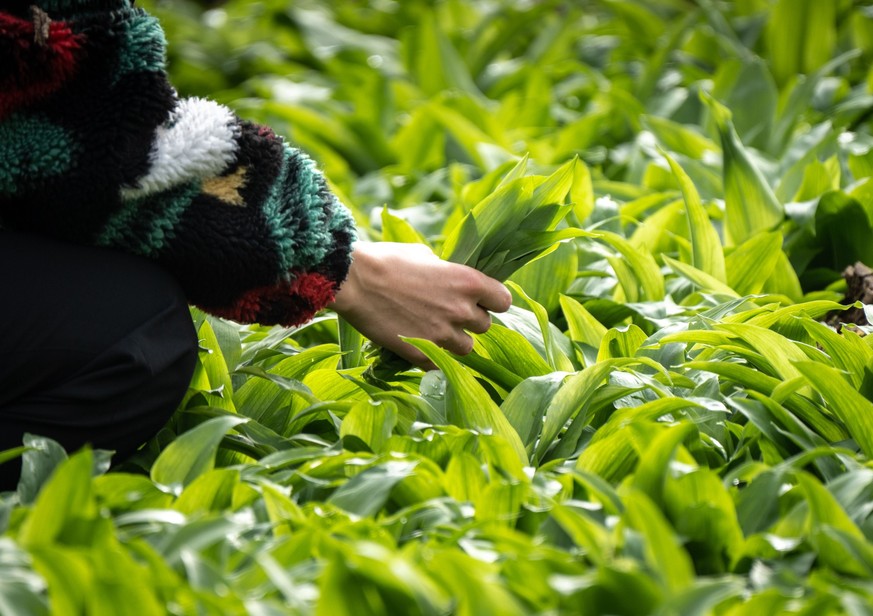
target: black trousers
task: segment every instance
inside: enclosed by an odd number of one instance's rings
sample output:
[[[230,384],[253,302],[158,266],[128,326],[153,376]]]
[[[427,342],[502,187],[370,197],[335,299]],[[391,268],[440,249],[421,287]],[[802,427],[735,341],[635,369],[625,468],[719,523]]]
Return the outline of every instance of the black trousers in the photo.
[[[186,392],[193,370],[198,346],[189,311],[180,288],[170,276],[146,260],[107,250],[77,246],[27,234],[0,230],[0,451],[21,445],[25,432],[50,437],[72,452],[86,444],[116,452],[112,461],[121,462],[164,425]],[[13,489],[20,473],[20,461],[0,465],[0,489]]]

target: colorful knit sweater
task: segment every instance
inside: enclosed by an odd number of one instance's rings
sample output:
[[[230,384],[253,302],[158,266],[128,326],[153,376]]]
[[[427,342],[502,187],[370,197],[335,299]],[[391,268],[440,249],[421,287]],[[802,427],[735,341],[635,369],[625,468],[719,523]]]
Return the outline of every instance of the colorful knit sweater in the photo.
[[[180,99],[169,83],[165,71],[165,39],[157,20],[127,0],[6,0],[0,4],[0,227],[31,231],[81,243],[120,249],[150,258],[177,276],[192,303],[215,314],[243,322],[300,324],[332,300],[349,267],[354,230],[351,216],[332,194],[310,158],[285,143],[268,128],[240,120],[226,108],[205,99]]]

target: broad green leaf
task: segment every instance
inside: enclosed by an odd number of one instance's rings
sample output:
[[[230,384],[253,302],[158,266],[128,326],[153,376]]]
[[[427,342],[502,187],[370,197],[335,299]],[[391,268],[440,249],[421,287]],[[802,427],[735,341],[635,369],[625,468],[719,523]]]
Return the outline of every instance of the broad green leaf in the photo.
[[[520,254],[529,254],[528,261],[560,240],[556,238],[544,244],[537,245],[540,240],[536,235],[526,241],[510,240],[520,229],[536,232],[552,231],[562,217],[568,213],[569,208],[558,207],[564,200],[571,187],[576,163],[575,158],[547,177],[523,177],[504,184],[478,204],[473,209],[445,240],[441,258],[474,267],[503,279],[513,272],[503,267],[498,273],[498,263],[488,264],[493,254],[500,253],[502,244]],[[543,219],[538,212],[540,208],[549,213]],[[518,268],[527,261],[517,263]]]
[[[34,561],[33,566],[45,579],[49,586],[48,593],[53,613],[75,614],[84,613],[88,594],[95,591],[92,566],[85,554],[48,543],[47,545],[30,548]],[[9,612],[12,614],[29,612]]]
[[[665,397],[645,402],[637,406],[623,407],[615,410],[604,425],[600,427],[592,438],[590,443],[595,443],[616,433],[627,430],[629,425],[644,422],[650,422],[664,416],[688,409],[696,408],[701,405],[697,402],[677,397]],[[647,453],[653,445],[654,441],[641,448]],[[669,442],[665,437],[664,443]]]
[[[637,466],[639,455],[632,436],[629,429],[612,433],[608,436],[590,444],[583,450],[576,462],[575,466],[577,470],[596,475],[614,484],[618,483],[628,475]]]
[[[609,359],[622,358],[633,358],[642,344],[646,341],[647,337],[645,334],[637,325],[632,324],[626,327],[610,329],[602,338],[597,357],[597,362],[601,362]]]
[[[589,518],[584,511],[580,511],[561,504],[556,504],[551,511],[551,515],[576,545],[585,550],[586,557],[597,565],[603,565],[611,559],[614,549],[613,542],[607,529]]]
[[[391,399],[377,402],[369,401],[360,401],[354,404],[343,420],[340,430],[340,437],[354,436],[368,446],[371,451],[378,453],[382,451],[398,420],[398,411],[397,406]]]
[[[94,516],[97,513],[92,494],[92,481],[93,457],[90,449],[84,449],[59,465],[40,492],[32,509],[22,525],[18,538],[19,543],[24,546],[35,546],[52,544],[57,541],[63,541],[63,534],[66,526]]]
[[[836,369],[816,362],[798,361],[795,364],[797,370],[819,391],[828,403],[829,408],[843,423],[861,450],[868,458],[873,456],[873,404],[854,389],[842,374]]]
[[[577,221],[582,224],[593,211],[595,206],[595,199],[594,192],[590,170],[586,164],[580,160],[577,162],[570,191],[570,200],[573,205],[573,211]]]
[[[501,581],[495,564],[486,562],[467,554],[463,551],[443,549],[435,552],[424,564],[431,575],[454,599],[454,612],[460,616],[522,616],[530,612]]]
[[[776,265],[771,275],[766,281],[764,285],[764,291],[770,293],[783,296],[789,298],[789,301],[798,302],[802,300],[803,292],[799,279],[795,270],[787,255],[783,252],[779,252],[777,256]]]
[[[747,295],[756,294],[761,292],[767,279],[761,272],[772,272],[776,266],[782,247],[782,234],[774,233],[759,233],[754,235],[734,249],[725,259],[728,285],[740,295]]]
[[[743,58],[729,57],[719,64],[711,94],[731,111],[733,123],[740,138],[748,147],[761,147],[767,143],[777,121],[778,113],[778,89],[768,65],[759,58],[752,56]]]
[[[427,245],[427,243],[424,237],[408,222],[404,219],[395,215],[385,206],[382,210],[381,214],[382,232],[382,241],[390,242],[411,243],[415,244],[419,243]]]
[[[768,396],[772,395],[775,390],[782,381],[763,373],[758,370],[736,363],[720,361],[692,361],[685,364],[687,369],[705,370],[732,380],[740,384],[745,388],[752,389]],[[806,398],[798,395],[790,395],[785,404],[789,408],[826,440],[833,442],[837,442],[847,437],[845,430],[822,412],[819,406],[815,405]]]
[[[629,490],[624,496],[625,510],[624,521],[642,535],[644,542],[644,552],[646,561],[651,572],[673,593],[680,591],[690,586],[694,580],[694,568],[690,557],[680,544],[679,538],[662,513],[646,495],[636,490]]]
[[[446,89],[457,89],[471,93],[479,93],[478,89],[473,81],[463,60],[442,29],[435,11],[429,10],[424,12],[415,32],[406,38],[405,59],[412,74],[424,92],[429,95],[435,95]]]
[[[235,408],[233,402],[233,388],[229,373],[228,367],[223,356],[222,349],[209,321],[205,320],[198,331],[201,347],[200,362],[207,376],[210,387],[210,391],[207,395],[210,405],[233,412]]]
[[[230,430],[248,420],[243,417],[225,415],[210,419],[182,434],[162,452],[152,467],[150,475],[154,482],[165,487],[171,491],[178,493],[201,475],[211,470],[214,466],[216,452],[221,441]]]
[[[837,40],[837,32],[836,25],[838,8],[837,3],[814,0],[778,0],[770,13],[766,31],[766,40],[774,74],[779,82],[784,83],[799,73],[811,73],[830,60]]]
[[[668,151],[675,152],[693,159],[700,160],[709,152],[718,152],[718,146],[709,139],[692,128],[658,116],[648,115],[643,118],[643,123],[657,138],[660,144]],[[682,177],[676,174],[682,185]],[[672,161],[672,158],[668,157],[668,161]]]
[[[830,568],[851,575],[869,576],[873,570],[873,549],[862,532],[852,521],[830,492],[814,478],[806,473],[799,473],[797,479],[806,497],[811,521],[810,539],[819,558]]]
[[[794,343],[790,340],[771,330],[754,325],[737,323],[723,323],[718,327],[738,336],[744,340],[751,348],[759,353],[766,359],[776,376],[787,381],[802,375],[794,365],[806,360],[806,354]]]
[[[642,292],[642,299],[652,301],[662,300],[665,292],[663,277],[654,258],[648,253],[641,252],[625,239],[617,234],[606,231],[593,231],[592,236],[605,242],[613,247],[620,254],[622,259],[634,276]]]
[[[540,460],[568,421],[578,414],[585,406],[597,388],[601,386],[612,371],[621,366],[634,361],[623,358],[599,362],[569,377],[561,388],[552,399],[547,410],[540,440],[537,446],[535,457]]]
[[[364,361],[362,347],[364,340],[364,336],[353,327],[343,318],[339,316],[337,318],[338,336],[341,353],[340,364],[343,369],[355,368],[364,365]]]
[[[550,314],[555,312],[559,305],[559,298],[561,294],[566,292],[577,277],[578,261],[575,245],[569,243],[559,245],[554,251],[526,264],[511,275],[509,279],[525,289],[529,296],[542,305]]]
[[[802,184],[791,201],[797,202],[810,201],[817,198],[830,191],[839,191],[841,172],[838,158],[834,156],[826,161],[813,160],[805,169]]]
[[[822,196],[815,211],[815,232],[817,247],[820,253],[813,262],[840,272],[847,266],[859,261],[867,263],[873,262],[873,248],[868,240],[873,232],[870,209],[844,193],[833,191]]]
[[[759,232],[771,230],[784,219],[784,210],[760,170],[753,162],[740,140],[732,124],[730,111],[708,95],[703,95],[703,99],[715,118],[722,141],[724,174],[726,218],[726,245],[740,244]]]
[[[492,522],[509,526],[514,525],[520,516],[524,496],[527,489],[526,485],[522,483],[492,480],[485,485],[481,491],[478,500],[474,502],[476,510],[475,517],[477,521],[485,523]]]
[[[866,366],[873,360],[873,350],[863,342],[860,336],[853,332],[844,330],[842,334],[838,334],[830,328],[816,321],[804,318],[801,322],[804,328],[830,357],[835,368],[842,370],[855,390],[860,390],[865,377]]]
[[[67,459],[67,452],[55,441],[48,438],[29,434],[25,434],[23,438],[24,446],[28,449],[23,452],[21,461],[22,469],[17,488],[18,499],[23,505],[28,505],[34,502],[40,490],[60,463]]]
[[[570,297],[562,294],[559,299],[563,314],[568,323],[570,338],[575,342],[579,342],[598,349],[602,339],[608,331],[581,303]]]
[[[698,192],[691,180],[685,172],[669,154],[663,153],[679,183],[684,199],[692,252],[691,265],[722,282],[726,281],[725,259],[720,239],[703,206]]]
[[[666,512],[680,536],[700,547],[700,552],[695,554],[696,569],[720,573],[726,572],[742,549],[744,538],[733,500],[719,475],[706,468],[694,470],[674,478],[670,477],[666,479],[663,497]],[[646,469],[646,459],[642,458],[639,469]]]
[[[232,508],[234,490],[241,480],[239,471],[232,469],[214,469],[201,475],[185,488],[175,503],[173,508],[187,515],[211,512],[219,513]]]
[[[391,490],[401,481],[415,472],[416,462],[408,460],[391,460],[382,464],[376,465],[361,472],[350,479],[332,494],[327,502],[353,514],[364,517],[374,515],[383,508],[390,495]]]
[[[422,339],[404,338],[405,341],[419,349],[445,373],[449,385],[446,394],[446,410],[449,421],[458,426],[488,433],[492,432],[501,436],[507,440],[522,463],[527,464],[527,455],[523,444],[517,433],[488,394],[464,368],[446,352],[433,343]]]
[[[546,375],[552,371],[550,366],[525,337],[516,331],[494,322],[486,333],[475,337],[475,343],[474,352],[481,348],[485,355],[517,376],[519,380],[511,386],[513,387],[526,377]]]
[[[509,422],[519,435],[529,452],[539,436],[543,425],[543,420],[550,403],[566,377],[565,373],[557,372],[543,376],[527,378],[511,391],[500,407]]]
[[[444,489],[451,497],[460,502],[476,502],[487,483],[487,479],[483,471],[483,464],[468,452],[460,452],[450,458],[444,477]]]
[[[738,293],[724,283],[704,272],[692,266],[673,259],[665,255],[661,255],[664,261],[676,274],[685,278],[703,290],[709,291],[732,297],[739,297]]]
[[[663,506],[664,502],[664,486],[669,474],[668,466],[677,448],[687,438],[695,432],[694,426],[689,423],[679,423],[661,432],[640,455],[639,467],[632,480],[632,485],[650,498],[653,503]]]
[[[518,285],[512,282],[508,282],[507,285],[514,295],[522,300],[530,309],[534,314],[538,322],[543,339],[546,353],[546,359],[552,370],[561,371],[573,371],[574,367],[571,361],[563,351],[554,339],[546,310],[543,306],[528,296],[526,292]]]

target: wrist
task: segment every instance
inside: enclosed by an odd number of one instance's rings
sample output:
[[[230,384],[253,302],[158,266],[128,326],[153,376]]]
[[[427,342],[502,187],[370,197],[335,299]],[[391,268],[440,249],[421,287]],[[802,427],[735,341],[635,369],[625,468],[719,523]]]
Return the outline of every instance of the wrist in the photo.
[[[350,265],[346,278],[339,285],[334,296],[334,300],[328,303],[326,307],[341,315],[347,314],[359,303],[361,282],[360,280],[359,269],[367,259],[365,251],[359,249],[360,243],[355,243],[352,248]]]

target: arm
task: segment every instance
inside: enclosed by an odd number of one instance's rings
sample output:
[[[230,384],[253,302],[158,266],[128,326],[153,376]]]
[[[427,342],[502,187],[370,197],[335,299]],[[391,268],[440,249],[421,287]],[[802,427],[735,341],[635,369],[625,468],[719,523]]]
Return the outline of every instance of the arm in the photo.
[[[28,9],[33,0],[0,11],[0,218],[9,226],[135,253],[156,261],[178,277],[191,302],[214,314],[243,322],[299,324],[329,304],[372,340],[423,366],[427,364],[421,353],[399,340],[398,335],[428,338],[457,353],[469,352],[473,342],[464,331],[482,332],[491,324],[486,310],[506,310],[511,299],[505,287],[468,267],[442,262],[422,246],[359,244],[348,280],[337,290],[349,271],[354,230],[350,214],[328,190],[324,179],[306,155],[286,144],[269,129],[242,121],[216,102],[178,98],[167,80],[164,64],[165,40],[157,21],[127,0],[40,0],[44,15],[37,20]]]
[[[377,243],[358,243],[353,254],[354,258],[348,278],[339,291],[331,307],[372,341],[395,352],[415,364],[425,367],[433,367],[426,357],[413,347],[403,342],[398,336],[426,338],[457,354],[466,354],[472,350],[473,341],[466,331],[483,334],[492,323],[488,311],[505,312],[511,304],[511,295],[505,286],[472,268],[440,260],[426,246],[413,244]]]

